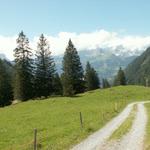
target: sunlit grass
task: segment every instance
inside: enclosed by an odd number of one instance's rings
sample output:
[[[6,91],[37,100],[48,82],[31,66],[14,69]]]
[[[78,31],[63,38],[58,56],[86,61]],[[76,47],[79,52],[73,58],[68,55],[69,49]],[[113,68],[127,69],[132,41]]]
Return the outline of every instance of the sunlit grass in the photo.
[[[90,134],[104,126],[104,125],[121,111],[129,102],[141,100],[150,100],[150,89],[140,86],[122,86],[103,90],[98,90],[90,92],[85,93],[72,98],[60,97],[54,98],[50,98],[46,100],[33,100],[6,107],[0,109],[0,150],[26,150],[33,149],[33,131],[36,127],[38,131],[37,139],[38,137],[38,147],[43,150],[47,149],[58,150],[67,150],[73,145],[79,142],[85,138]],[[80,125],[79,112],[82,112],[83,120],[83,130]]]

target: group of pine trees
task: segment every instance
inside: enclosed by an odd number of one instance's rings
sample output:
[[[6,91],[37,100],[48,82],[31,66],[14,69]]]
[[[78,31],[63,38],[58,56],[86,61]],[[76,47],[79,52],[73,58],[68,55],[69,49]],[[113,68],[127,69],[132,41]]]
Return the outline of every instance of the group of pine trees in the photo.
[[[16,41],[18,46],[14,50],[14,55],[15,59],[13,64],[5,60],[0,60],[0,106],[2,107],[11,104],[12,99],[24,101],[35,98],[46,98],[49,96],[53,95],[74,96],[75,94],[82,93],[88,91],[97,89],[101,87],[109,89],[110,85],[107,79],[102,79],[102,84],[101,84],[97,73],[88,61],[85,68],[85,73],[82,65],[78,53],[70,38],[66,50],[64,54],[62,65],[62,74],[60,75],[56,72],[55,63],[50,50],[50,46],[47,40],[42,33],[37,44],[37,48],[34,56],[32,50],[29,45],[29,41],[25,34],[21,32],[18,37]],[[120,68],[116,77],[115,76],[114,84],[115,86],[120,85],[126,85],[126,80],[125,76],[124,71]]]
[[[62,65],[62,72],[61,76],[56,72],[55,63],[50,50],[50,46],[47,40],[42,33],[37,44],[37,48],[34,56],[32,50],[29,45],[29,41],[25,34],[21,32],[18,37],[16,41],[18,46],[14,50],[14,62],[12,66],[11,65],[12,70],[8,72],[8,67],[4,61],[5,60],[0,60],[0,106],[9,105],[13,99],[18,100],[24,101],[35,98],[40,97],[38,98],[47,97],[53,95],[75,96],[74,95],[82,92],[96,89],[100,87],[100,83],[99,78],[96,72],[89,62],[87,62],[85,73],[84,72],[78,53],[70,38],[68,45],[64,54]]]

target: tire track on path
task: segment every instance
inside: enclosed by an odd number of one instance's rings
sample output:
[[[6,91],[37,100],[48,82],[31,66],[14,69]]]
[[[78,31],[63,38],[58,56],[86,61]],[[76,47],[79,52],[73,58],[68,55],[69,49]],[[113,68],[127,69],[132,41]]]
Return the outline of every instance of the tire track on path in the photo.
[[[116,142],[113,142],[109,144],[109,142],[106,142],[105,145],[98,147],[97,146],[97,150],[143,150],[144,148],[144,142],[145,132],[147,121],[147,116],[146,112],[143,101],[142,103],[137,104],[138,106],[138,108],[135,120],[134,121],[131,129],[127,135],[124,135],[121,139]]]
[[[128,105],[127,106],[118,116],[114,118],[104,126],[104,127],[93,134],[91,135],[86,139],[77,145],[72,148],[71,150],[94,150],[98,148],[96,147],[101,147],[105,142],[111,135],[124,121],[129,115],[133,107],[133,105],[136,103],[132,103]]]

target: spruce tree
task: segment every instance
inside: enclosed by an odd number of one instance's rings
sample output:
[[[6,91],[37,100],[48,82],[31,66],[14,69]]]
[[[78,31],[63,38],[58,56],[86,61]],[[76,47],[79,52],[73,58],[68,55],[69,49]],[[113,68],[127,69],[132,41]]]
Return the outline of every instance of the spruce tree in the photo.
[[[35,70],[35,92],[37,97],[42,97],[42,96],[46,97],[50,95],[54,92],[53,83],[53,79],[55,72],[55,66],[53,58],[52,58],[49,44],[47,40],[44,36],[43,34],[42,34],[39,39],[39,41],[37,45],[36,57],[35,62],[36,69]]]
[[[56,95],[62,95],[63,93],[63,89],[62,85],[61,80],[58,73],[56,73],[53,78],[53,91],[54,89],[53,94]]]
[[[23,30],[19,35],[16,41],[17,43],[17,47],[14,51],[15,63],[15,68],[14,85],[14,98],[20,100],[25,101],[32,98],[33,96],[33,66],[32,53],[30,48],[29,47],[29,43],[28,39],[25,34],[24,36]]]
[[[126,79],[125,74],[121,67],[120,67],[118,71],[116,78],[115,76],[114,84],[115,86],[122,85],[126,85]]]
[[[109,88],[110,86],[110,85],[107,79],[104,79],[102,80],[103,84],[103,88]]]
[[[71,39],[70,39],[64,55],[63,60],[63,71],[62,76],[63,90],[63,94],[66,96],[73,96],[75,94],[84,92],[85,87],[84,86],[84,74],[82,66],[80,60],[80,58],[77,51],[72,42]]]
[[[92,67],[91,66],[89,62],[87,62],[86,67],[85,77],[86,87],[87,92],[88,91],[98,89],[100,87],[100,83],[99,78],[94,68]]]
[[[3,107],[7,105],[11,104],[11,102],[13,98],[12,88],[11,83],[11,76],[7,69],[4,61],[0,59],[0,107]]]

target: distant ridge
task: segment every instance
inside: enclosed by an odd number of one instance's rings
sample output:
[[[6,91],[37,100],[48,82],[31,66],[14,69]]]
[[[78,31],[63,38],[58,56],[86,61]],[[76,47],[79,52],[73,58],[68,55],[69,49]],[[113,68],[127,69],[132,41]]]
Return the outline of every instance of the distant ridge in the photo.
[[[4,59],[8,60],[5,55],[6,54],[0,53],[0,59]]]
[[[101,79],[104,78],[112,79],[116,74],[119,68],[119,67],[126,68],[128,64],[134,60],[137,56],[138,55],[120,55],[117,53],[116,55],[112,50],[102,49],[93,49],[91,50],[83,50],[78,52],[80,56],[81,61],[84,68],[85,68],[86,62],[89,61],[94,68],[95,68],[99,75],[99,76]],[[61,73],[62,71],[62,61],[63,55],[57,55],[59,56],[54,56],[55,61],[58,72]]]
[[[150,85],[150,46],[149,48],[134,60],[129,64],[125,70],[126,78],[127,78],[127,82],[130,84],[145,85],[146,85],[146,83]]]

